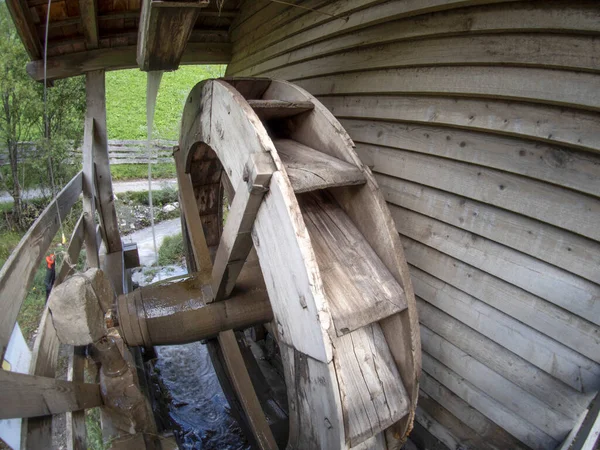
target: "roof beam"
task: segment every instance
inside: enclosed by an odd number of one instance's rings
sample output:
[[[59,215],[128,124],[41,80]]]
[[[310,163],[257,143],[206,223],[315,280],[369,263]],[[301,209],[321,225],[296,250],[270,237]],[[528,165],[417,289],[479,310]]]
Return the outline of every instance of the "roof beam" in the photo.
[[[97,4],[96,0],[79,0],[80,13],[81,17],[81,21],[87,49],[90,50],[98,48],[99,44],[98,18],[97,11]]]
[[[109,48],[92,50],[53,57],[48,59],[47,74],[48,80],[64,78],[81,75],[90,71],[103,69],[108,71],[138,67],[136,60],[136,46],[125,46],[123,47]],[[181,64],[228,64],[231,59],[231,44],[217,43],[188,43],[181,59]],[[43,81],[43,60],[39,59],[28,63],[27,72],[35,81]]]
[[[41,43],[37,35],[34,23],[28,6],[23,0],[5,0],[20,38],[24,45],[31,60],[42,58],[42,50]]]

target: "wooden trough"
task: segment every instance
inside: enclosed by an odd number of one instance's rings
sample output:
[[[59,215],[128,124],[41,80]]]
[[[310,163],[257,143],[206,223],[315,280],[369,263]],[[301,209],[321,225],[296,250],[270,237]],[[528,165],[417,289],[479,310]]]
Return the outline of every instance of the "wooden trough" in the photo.
[[[205,339],[231,407],[250,443],[257,448],[324,449],[344,448],[497,449],[593,449],[599,433],[600,345],[600,51],[600,6],[593,0],[512,1],[506,0],[327,0],[191,2],[165,1],[52,0],[50,11],[40,0],[6,0],[30,59],[28,74],[42,81],[46,14],[49,18],[47,79],[86,75],[87,87],[83,172],[73,179],[34,224],[0,272],[0,346],[3,355],[30,282],[63,217],[83,193],[83,212],[67,250],[73,260],[85,246],[88,267],[102,267],[119,296],[108,336],[126,356],[121,337],[133,347]],[[125,68],[168,70],[191,64],[228,63],[226,78],[197,84],[183,109],[181,138],[174,152],[191,280],[129,292],[111,187],[104,99],[104,71]],[[84,409],[102,405],[106,436],[123,436],[123,411],[113,408],[107,377],[83,383],[84,349],[72,347],[69,381],[55,380],[58,341],[49,310],[44,311],[29,375],[2,371],[0,389],[3,417],[24,417],[25,448],[48,448],[53,414],[67,412],[71,448],[85,448]],[[261,369],[248,349],[265,334],[275,337],[285,378],[285,398],[278,397],[261,379]],[[149,427],[136,428],[136,448],[167,446]],[[73,273],[70,265],[60,268],[57,284]],[[223,225],[223,198],[231,201],[231,212]],[[196,324],[177,328],[176,321]],[[107,255],[98,256],[102,241]]]

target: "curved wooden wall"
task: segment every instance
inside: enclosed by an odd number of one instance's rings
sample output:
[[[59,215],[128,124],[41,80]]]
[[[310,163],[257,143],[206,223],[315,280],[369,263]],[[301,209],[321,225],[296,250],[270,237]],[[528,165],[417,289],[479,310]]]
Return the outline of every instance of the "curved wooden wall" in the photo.
[[[294,3],[310,8],[320,8],[321,13],[263,0],[247,0],[232,28],[233,56],[227,75],[267,76],[293,81],[314,94],[339,118],[356,143],[357,152],[372,169],[388,201],[410,263],[422,326],[423,374],[415,437],[417,441],[433,435],[450,448],[554,448],[562,442],[600,386],[600,6],[596,1],[409,0],[387,1],[350,0],[330,1],[308,0]]]

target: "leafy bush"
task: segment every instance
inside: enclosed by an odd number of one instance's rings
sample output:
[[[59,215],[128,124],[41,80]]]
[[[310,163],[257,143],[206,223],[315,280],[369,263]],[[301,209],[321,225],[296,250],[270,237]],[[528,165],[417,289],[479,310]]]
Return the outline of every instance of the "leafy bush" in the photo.
[[[184,251],[183,238],[181,233],[177,234],[177,235],[165,237],[163,242],[159,249],[158,264],[159,266],[163,266],[173,264],[178,264],[182,262],[184,258]]]

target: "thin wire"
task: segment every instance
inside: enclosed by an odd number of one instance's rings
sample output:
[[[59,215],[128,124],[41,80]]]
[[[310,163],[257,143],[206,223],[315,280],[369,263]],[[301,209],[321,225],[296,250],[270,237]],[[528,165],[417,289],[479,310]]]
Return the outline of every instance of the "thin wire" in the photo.
[[[48,0],[48,3],[46,17],[46,23],[44,47],[44,86],[43,90],[44,112],[44,120],[46,144],[49,145],[49,127],[47,107],[47,49],[48,43],[49,23],[52,0]],[[65,238],[63,225],[59,207],[56,198],[56,192],[53,171],[52,157],[50,151],[48,154],[48,161],[51,179],[51,187],[53,200],[56,206],[58,219],[61,232],[62,242]]]
[[[291,3],[281,0],[270,0],[271,2],[278,3],[298,8],[308,10],[314,12],[334,18],[340,18],[345,17],[347,20],[347,16],[337,16],[333,14],[322,11],[312,8],[301,5]]]

